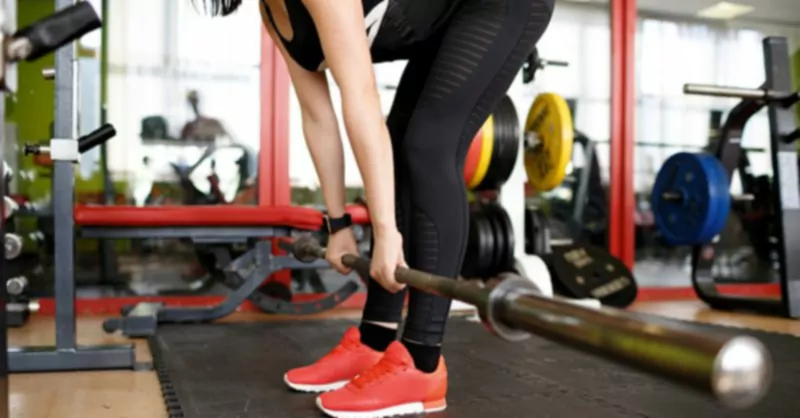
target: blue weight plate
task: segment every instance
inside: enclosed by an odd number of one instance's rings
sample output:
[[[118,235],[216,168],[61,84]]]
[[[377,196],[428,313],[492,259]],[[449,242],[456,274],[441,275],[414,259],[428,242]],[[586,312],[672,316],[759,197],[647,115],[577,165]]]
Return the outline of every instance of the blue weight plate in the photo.
[[[727,223],[732,206],[732,202],[730,192],[730,182],[725,168],[721,162],[714,156],[708,155],[711,159],[710,164],[718,179],[715,195],[720,197],[716,200],[718,203],[718,210],[715,219],[716,223],[712,228],[713,233],[712,238],[723,231]]]
[[[720,163],[713,155],[702,153],[697,154],[683,152],[674,155],[666,160],[656,177],[652,197],[652,206],[656,224],[665,241],[673,245],[694,245],[710,242],[724,227],[730,208],[730,200],[729,185],[725,171]],[[670,195],[677,198],[667,199]]]

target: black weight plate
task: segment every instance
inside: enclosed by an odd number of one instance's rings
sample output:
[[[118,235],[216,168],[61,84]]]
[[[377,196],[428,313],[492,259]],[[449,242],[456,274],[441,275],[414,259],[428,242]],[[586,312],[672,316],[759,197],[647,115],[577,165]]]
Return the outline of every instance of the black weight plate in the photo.
[[[493,113],[493,134],[494,142],[489,166],[483,179],[474,190],[499,190],[511,175],[516,163],[520,146],[520,135],[519,122],[515,107],[512,101],[508,96],[504,96]]]
[[[485,277],[490,271],[492,267],[494,248],[495,248],[493,232],[489,221],[483,212],[477,212],[475,218],[475,225],[477,232],[477,255],[478,265],[477,274],[481,277]]]
[[[499,205],[490,205],[487,209],[487,211],[493,212],[494,216],[501,228],[502,232],[501,236],[504,243],[504,250],[498,261],[498,269],[500,273],[505,272],[512,271],[515,263],[515,238],[513,228],[510,217],[504,208]]]
[[[635,280],[630,270],[619,260],[602,248],[586,245],[575,244],[571,245],[553,247],[551,255],[545,258],[553,279],[554,290],[564,296],[581,299],[591,298],[600,300],[603,305],[621,308],[629,306],[636,298],[638,290]]]
[[[475,208],[470,211],[469,218],[469,226],[467,248],[461,274],[465,277],[479,277],[486,266],[492,260],[486,260],[487,256],[485,253],[487,235],[484,217],[480,208]]]
[[[505,245],[504,232],[499,219],[497,219],[496,213],[493,209],[493,205],[491,204],[484,207],[483,213],[491,229],[494,244],[492,250],[492,262],[489,268],[484,275],[485,278],[495,277],[502,272],[501,261],[505,254]]]

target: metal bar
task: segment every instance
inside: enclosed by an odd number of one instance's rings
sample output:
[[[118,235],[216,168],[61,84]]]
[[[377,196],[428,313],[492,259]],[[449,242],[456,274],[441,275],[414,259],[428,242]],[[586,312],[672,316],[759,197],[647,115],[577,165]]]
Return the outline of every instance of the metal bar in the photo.
[[[701,95],[719,97],[735,98],[757,100],[777,100],[779,101],[790,100],[798,95],[797,93],[792,93],[784,91],[780,91],[769,89],[760,89],[744,88],[725,86],[698,84],[684,84],[684,94]]]
[[[150,238],[167,239],[190,238],[196,241],[231,242],[245,242],[250,239],[266,238],[288,236],[289,232],[287,228],[275,227],[261,227],[257,226],[247,227],[218,227],[208,226],[186,227],[125,227],[103,226],[84,226],[80,228],[81,237],[86,238],[125,239],[143,239]]]
[[[7,355],[0,358],[0,417],[5,418],[9,417],[9,367]],[[16,1],[2,0],[0,4],[0,28],[6,28],[15,29],[16,23]],[[3,151],[6,147],[5,114],[5,95],[0,93],[0,132],[0,161],[6,166]],[[10,317],[5,307],[0,310],[0,326],[3,331],[0,336],[0,350],[7,351],[8,345],[8,339],[6,329],[14,315]],[[6,265],[5,244],[0,250],[0,275],[8,278],[9,272]],[[0,51],[3,55],[0,59],[0,73],[3,79],[3,85],[8,79],[5,51]],[[4,284],[0,288],[0,302],[6,305],[9,298]],[[5,188],[6,182],[0,180],[0,196],[5,197],[8,192]],[[0,216],[0,234],[5,235],[5,216]],[[7,34],[0,32],[0,45],[5,45]],[[16,85],[9,86],[11,91],[16,91]]]
[[[55,270],[56,322],[56,347],[60,350],[76,349],[76,326],[74,268],[74,227],[73,214],[74,170],[73,163],[68,161],[53,161],[52,188],[53,217],[60,220],[54,224],[54,265],[59,266]],[[73,42],[55,51],[55,76],[54,80],[55,94],[54,137],[60,139],[77,138],[76,115],[76,47]],[[55,0],[55,11],[72,6],[75,0]]]
[[[608,357],[618,362],[682,384],[713,396],[724,405],[733,408],[745,408],[754,405],[765,395],[771,380],[771,362],[769,354],[759,341],[751,337],[730,337],[693,329],[687,325],[649,322],[642,316],[615,309],[596,310],[575,305],[565,300],[534,295],[529,292],[518,292],[508,286],[499,296],[493,291],[503,286],[502,281],[495,285],[484,285],[480,282],[451,279],[409,269],[398,268],[395,273],[397,281],[426,292],[454,299],[475,305],[490,324],[495,321],[514,330],[522,330],[571,346],[587,353]],[[324,257],[324,250],[313,238],[303,237],[291,243],[283,241],[278,244],[304,262]],[[367,276],[371,260],[349,254],[342,257],[344,264]]]
[[[774,223],[778,238],[777,248],[784,315],[793,318],[800,318],[800,259],[796,256],[800,250],[800,198],[797,144],[784,142],[785,136],[797,128],[794,110],[770,102],[767,107],[770,130],[770,144],[773,179],[772,207],[775,211]],[[775,90],[792,90],[790,52],[787,39],[783,37],[769,37],[763,40],[766,85]]]

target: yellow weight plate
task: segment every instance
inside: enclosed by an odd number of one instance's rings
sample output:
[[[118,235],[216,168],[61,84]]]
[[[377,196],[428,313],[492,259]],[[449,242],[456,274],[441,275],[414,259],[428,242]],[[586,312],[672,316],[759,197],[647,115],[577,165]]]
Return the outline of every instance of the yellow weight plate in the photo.
[[[488,170],[491,160],[494,144],[494,120],[493,116],[489,116],[482,128],[483,135],[482,138],[480,159],[474,175],[468,185],[468,189],[472,189],[480,184],[484,178]]]
[[[525,126],[525,150],[524,159],[529,185],[537,192],[549,191],[561,184],[566,174],[567,167],[571,160],[574,136],[573,122],[567,102],[559,95],[552,93],[544,93],[537,96],[528,114]]]

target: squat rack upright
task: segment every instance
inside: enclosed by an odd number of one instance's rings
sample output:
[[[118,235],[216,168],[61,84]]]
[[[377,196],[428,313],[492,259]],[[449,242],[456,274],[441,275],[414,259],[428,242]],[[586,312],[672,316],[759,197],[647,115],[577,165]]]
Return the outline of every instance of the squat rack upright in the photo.
[[[800,252],[800,182],[798,172],[798,156],[795,142],[800,138],[800,131],[795,120],[794,107],[800,100],[800,92],[792,92],[791,66],[788,42],[785,37],[768,37],[763,40],[764,64],[766,79],[763,85],[756,89],[750,89],[688,84],[684,86],[684,92],[690,94],[742,98],[740,102],[732,109],[724,123],[714,153],[724,166],[730,180],[735,170],[740,167],[741,155],[741,142],[746,124],[751,117],[763,109],[767,108],[770,130],[770,150],[772,170],[772,213],[774,228],[774,249],[780,285],[780,299],[723,295],[719,292],[713,270],[717,243],[694,246],[692,257],[692,283],[698,297],[712,308],[722,310],[745,310],[800,319],[800,257],[796,257]]]
[[[25,154],[48,154],[53,162],[51,199],[54,223],[54,270],[56,315],[55,346],[8,348],[8,364],[10,372],[35,372],[114,369],[133,369],[136,364],[133,344],[90,346],[78,346],[76,339],[75,285],[74,274],[74,164],[78,163],[80,154],[110,139],[116,132],[112,126],[105,125],[83,137],[77,139],[77,70],[76,49],[73,41],[103,25],[91,3],[71,0],[55,0],[56,13],[10,35],[2,32],[6,47],[2,52],[3,62],[0,66],[4,76],[8,64],[22,60],[33,61],[55,50],[55,97],[54,136],[47,146],[25,145]],[[0,143],[4,132],[4,120],[0,119]]]

